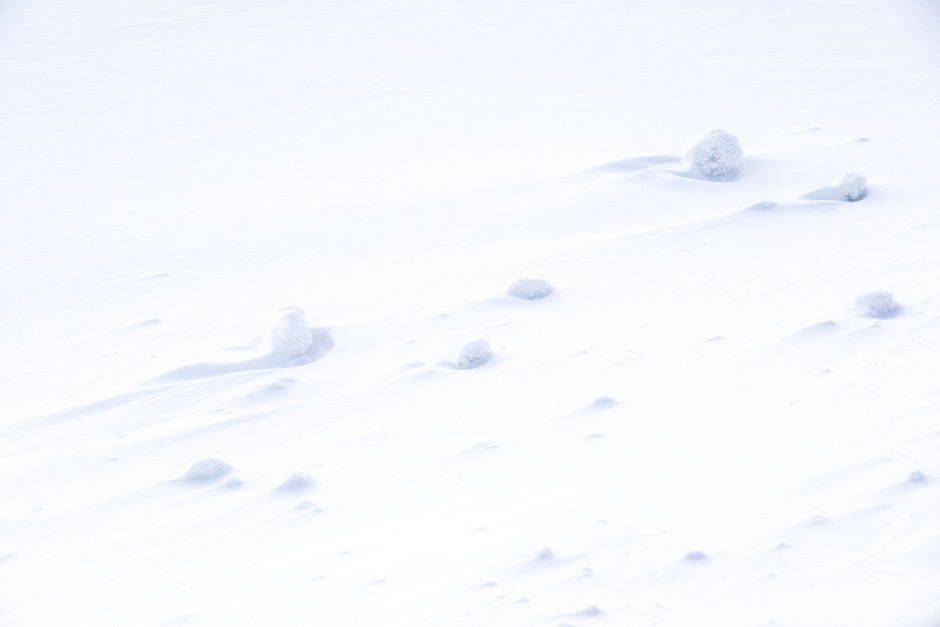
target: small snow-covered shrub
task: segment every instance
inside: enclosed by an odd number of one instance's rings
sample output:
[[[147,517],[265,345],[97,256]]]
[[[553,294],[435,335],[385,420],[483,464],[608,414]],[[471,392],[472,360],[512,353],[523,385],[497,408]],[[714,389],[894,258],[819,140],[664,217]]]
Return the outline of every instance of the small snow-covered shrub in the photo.
[[[275,316],[263,344],[264,348],[269,352],[289,357],[299,357],[304,355],[311,346],[313,342],[312,332],[306,321],[304,311],[295,305],[281,309]]]
[[[290,493],[304,491],[314,486],[315,482],[312,476],[308,474],[299,472],[295,472],[288,475],[275,490],[281,493]]]
[[[189,467],[183,475],[183,480],[195,483],[206,482],[224,477],[230,474],[233,470],[232,466],[223,461],[212,458],[207,458],[196,462]]]
[[[543,298],[551,292],[552,288],[551,284],[547,280],[540,279],[522,278],[511,284],[508,288],[508,294],[517,298],[529,300],[534,300]]]
[[[735,174],[743,159],[743,153],[736,136],[726,131],[719,129],[713,129],[690,141],[683,150],[681,157],[683,164],[696,166],[704,176],[717,179],[723,179]]]
[[[488,362],[493,357],[493,352],[488,342],[482,339],[467,343],[463,346],[458,353],[456,360],[456,365],[461,368],[476,368]]]
[[[850,202],[854,202],[863,199],[867,194],[867,180],[862,174],[851,172],[842,175],[835,180],[830,187],[838,193],[841,197]]]
[[[877,291],[864,294],[857,299],[857,304],[865,310],[868,316],[876,318],[886,318],[891,317],[899,312],[900,306],[889,292]]]

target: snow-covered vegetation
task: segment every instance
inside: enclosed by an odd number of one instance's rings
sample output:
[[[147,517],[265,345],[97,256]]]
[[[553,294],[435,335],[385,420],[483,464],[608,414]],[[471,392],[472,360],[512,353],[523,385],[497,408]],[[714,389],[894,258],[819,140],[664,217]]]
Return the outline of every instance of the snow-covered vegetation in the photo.
[[[547,280],[541,279],[522,278],[509,285],[508,292],[512,297],[528,300],[535,300],[543,298],[550,294],[552,290],[552,286]]]
[[[940,192],[932,159],[940,127],[940,17],[935,2],[612,0],[478,0],[473,2],[238,0],[231,2],[12,1],[0,4],[0,468],[0,626],[110,625],[596,626],[809,626],[935,627],[940,621]]]
[[[723,179],[730,177],[737,173],[743,159],[743,152],[736,136],[726,131],[719,129],[712,129],[690,141],[683,150],[681,158],[683,164],[692,166],[708,178]]]

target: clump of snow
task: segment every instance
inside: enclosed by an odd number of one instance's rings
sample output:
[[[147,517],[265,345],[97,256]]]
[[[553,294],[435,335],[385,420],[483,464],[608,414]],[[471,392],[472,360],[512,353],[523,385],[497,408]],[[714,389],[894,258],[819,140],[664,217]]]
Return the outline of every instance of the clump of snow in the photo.
[[[702,561],[707,559],[707,555],[703,551],[699,550],[695,550],[686,554],[684,557],[685,560],[695,562]]]
[[[909,481],[915,483],[921,483],[927,480],[926,476],[923,472],[919,471],[915,471],[910,473],[909,477]]]
[[[478,339],[464,345],[459,351],[456,360],[456,365],[461,368],[469,369],[478,367],[488,362],[493,357],[493,352],[488,342],[483,339]]]
[[[293,358],[303,356],[313,343],[313,338],[311,330],[306,321],[304,311],[295,305],[284,308],[277,312],[265,337],[263,347],[269,352]]]
[[[690,141],[683,150],[681,158],[683,164],[696,166],[704,176],[717,179],[723,179],[731,176],[736,173],[743,159],[743,152],[735,135],[720,129],[713,129]]]
[[[582,610],[578,612],[578,616],[589,618],[590,617],[597,617],[603,615],[604,613],[600,608],[595,605],[591,605]]]
[[[882,291],[876,291],[859,296],[856,302],[858,306],[862,307],[869,317],[878,318],[888,318],[897,314],[900,310],[900,306],[894,299],[892,294]]]
[[[280,493],[294,493],[304,491],[312,487],[315,482],[312,476],[308,474],[299,472],[295,472],[288,475],[275,490]]]
[[[594,408],[604,408],[611,407],[617,404],[618,402],[615,398],[608,396],[600,396],[595,398],[592,404]]]
[[[851,172],[842,175],[835,180],[830,187],[838,193],[841,197],[850,202],[854,202],[863,199],[867,194],[867,180],[862,174]]]
[[[212,458],[207,458],[196,462],[189,467],[183,475],[183,479],[188,482],[199,483],[207,482],[224,477],[230,474],[233,470],[232,466],[223,461]]]
[[[517,298],[529,300],[534,300],[546,297],[552,290],[551,284],[546,280],[540,279],[522,278],[511,284],[508,288],[508,294]]]

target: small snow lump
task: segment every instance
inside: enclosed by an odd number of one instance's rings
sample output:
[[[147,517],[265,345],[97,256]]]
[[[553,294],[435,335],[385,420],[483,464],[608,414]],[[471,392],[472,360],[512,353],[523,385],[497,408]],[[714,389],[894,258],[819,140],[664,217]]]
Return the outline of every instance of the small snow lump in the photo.
[[[876,291],[859,296],[856,302],[858,306],[864,309],[867,316],[875,318],[889,318],[897,314],[900,310],[900,306],[894,299],[892,294],[882,291]]]
[[[203,483],[222,478],[231,474],[233,470],[232,466],[223,461],[212,458],[207,458],[196,462],[187,469],[183,476],[183,480],[193,483]]]
[[[304,491],[314,486],[315,482],[312,476],[308,474],[300,472],[295,472],[288,475],[274,491],[281,493],[294,493]]]
[[[528,300],[535,300],[543,298],[550,294],[552,287],[548,281],[541,279],[522,278],[511,284],[508,288],[508,294],[516,298]]]
[[[681,157],[683,165],[695,165],[705,177],[716,179],[725,179],[736,173],[743,159],[743,153],[736,136],[726,131],[719,129],[713,129],[690,141],[683,150]]]
[[[311,330],[306,321],[304,311],[297,306],[291,306],[282,309],[277,313],[272,321],[269,331],[265,337],[263,346],[271,353],[293,358],[300,357],[304,355],[313,343],[313,336]]]
[[[863,175],[853,172],[841,175],[829,186],[840,195],[845,200],[849,202],[854,202],[862,199],[867,196],[867,180]]]
[[[469,369],[478,367],[488,362],[493,357],[493,352],[488,342],[482,338],[465,344],[459,351],[456,360],[456,365],[461,368]]]

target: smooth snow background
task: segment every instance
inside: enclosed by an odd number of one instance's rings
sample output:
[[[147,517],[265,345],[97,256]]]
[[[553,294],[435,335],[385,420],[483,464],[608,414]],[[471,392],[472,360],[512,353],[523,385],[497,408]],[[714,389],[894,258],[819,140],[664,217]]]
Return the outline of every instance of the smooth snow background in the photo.
[[[933,156],[940,123],[940,12],[934,2],[492,3],[440,6],[419,2],[302,3],[264,1],[215,5],[172,2],[6,3],[0,8],[0,254],[3,417],[0,423],[0,621],[4,624],[385,624],[934,625],[940,622],[940,563],[938,335],[940,193]],[[288,305],[302,307],[320,349],[305,366],[256,369],[273,316]],[[736,180],[718,183],[691,176],[678,160],[685,142],[712,127],[737,135],[745,158]],[[856,204],[805,196],[850,171],[866,176],[870,194]],[[454,369],[461,346],[485,338],[495,354],[477,369]],[[534,302],[510,297],[507,286],[526,277],[548,280],[553,292]],[[892,317],[874,318],[857,299],[884,290],[901,305]]]

